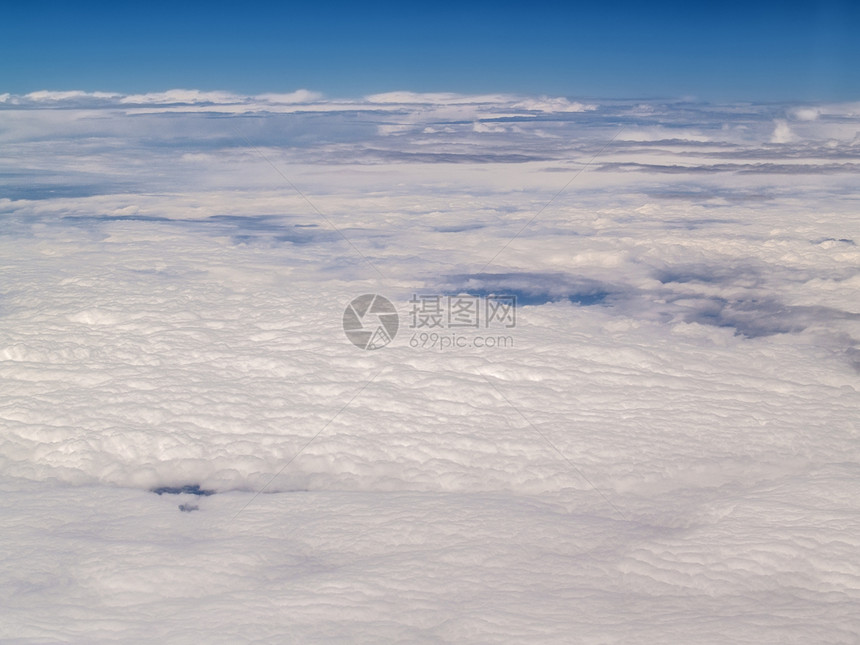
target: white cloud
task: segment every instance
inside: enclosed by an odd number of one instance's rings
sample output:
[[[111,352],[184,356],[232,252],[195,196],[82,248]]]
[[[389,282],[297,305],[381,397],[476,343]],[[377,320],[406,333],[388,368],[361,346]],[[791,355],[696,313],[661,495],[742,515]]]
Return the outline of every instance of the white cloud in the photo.
[[[408,106],[420,105],[425,106],[491,106],[496,110],[503,108],[516,112],[567,113],[592,111],[597,109],[597,105],[568,100],[562,97],[541,97],[537,98],[498,94],[494,95],[468,95],[449,93],[390,92],[367,96],[366,100],[371,103],[382,104],[394,104]]]
[[[415,128],[410,124],[387,124],[378,126],[377,130],[380,135],[385,136],[403,134]]]
[[[714,141],[713,137],[697,129],[677,128],[668,128],[661,126],[653,126],[645,128],[637,127],[627,128],[619,135],[619,139],[623,141],[631,141],[642,142],[668,140],[678,140],[704,143]]]
[[[207,91],[180,89],[175,89],[167,91],[128,95],[121,98],[118,103],[125,104],[193,104],[200,103],[231,104],[245,102],[247,98],[233,93],[220,91]]]
[[[778,119],[774,121],[774,129],[771,138],[771,142],[779,144],[789,143],[797,139],[785,119]]]
[[[110,99],[117,98],[119,94],[104,92],[88,92],[76,90],[70,91],[53,91],[43,90],[29,93],[23,96],[24,99],[36,102],[60,102],[73,100],[90,98],[101,99]]]
[[[167,91],[123,96],[119,100],[120,104],[162,105],[167,104],[194,105],[204,103],[219,106],[253,105],[262,103],[274,105],[288,105],[318,101],[324,96],[320,93],[304,89],[300,89],[290,93],[267,93],[254,96],[239,95],[234,93],[221,91],[207,91],[180,89],[175,89]]]
[[[503,133],[508,129],[503,126],[499,125],[491,125],[487,123],[475,122],[472,128],[474,132],[479,133]]]
[[[511,107],[548,113],[557,113],[584,112],[596,110],[598,106],[595,104],[587,104],[576,101],[572,102],[565,98],[560,98],[542,97],[538,99],[527,99],[514,102]]]
[[[272,93],[256,95],[256,99],[275,104],[307,103],[320,100],[324,97],[321,93],[304,89],[300,89],[290,93]]]
[[[834,641],[857,631],[858,498],[856,417],[860,363],[860,233],[854,201],[856,171],[821,173],[821,155],[851,155],[851,141],[829,136],[825,119],[792,122],[787,134],[804,142],[787,158],[769,142],[775,131],[771,108],[622,104],[572,114],[564,101],[407,94],[380,100],[333,100],[308,92],[255,96],[176,90],[135,97],[43,94],[3,110],[0,321],[0,502],[5,529],[0,535],[4,614],[0,639],[91,641],[237,642],[288,634],[295,641],[452,642],[593,641],[632,642]],[[409,330],[412,293],[458,292],[466,286],[521,296],[512,348],[494,350],[421,348],[420,330]],[[401,330],[392,345],[373,353],[353,348],[340,330],[345,303],[368,292],[383,292],[401,307]],[[150,486],[196,484],[219,491],[209,497],[155,495]],[[229,115],[216,120],[197,113],[217,108]],[[626,132],[599,155],[622,122]],[[478,119],[507,114],[513,124]],[[271,494],[252,495],[271,479]]]
[[[800,107],[791,111],[791,115],[795,118],[802,121],[816,121],[821,115],[821,109],[818,107]]]
[[[452,93],[420,93],[404,91],[398,91],[375,94],[364,97],[371,103],[421,104],[426,105],[460,105],[465,104],[488,103],[496,104],[510,101],[511,97],[504,95],[467,95]]]

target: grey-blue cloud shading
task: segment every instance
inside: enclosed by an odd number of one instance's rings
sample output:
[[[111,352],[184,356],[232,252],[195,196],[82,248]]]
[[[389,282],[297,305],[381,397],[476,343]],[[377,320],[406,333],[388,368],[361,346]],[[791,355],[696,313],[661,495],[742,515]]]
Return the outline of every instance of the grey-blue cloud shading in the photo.
[[[584,306],[607,304],[607,299],[614,294],[615,288],[593,280],[581,279],[559,273],[483,273],[452,275],[448,277],[444,289],[445,293],[452,295],[467,294],[476,296],[503,295],[516,296],[518,305],[528,306],[539,305],[566,300]]]
[[[174,486],[164,486],[153,488],[152,487],[151,492],[161,495],[166,494],[176,495],[183,494],[189,494],[197,496],[209,496],[215,494],[214,490],[203,489],[199,484],[186,484],[188,485]]]
[[[236,244],[261,243],[290,243],[300,245],[329,242],[340,238],[337,234],[312,223],[293,223],[289,220],[298,219],[291,216],[259,215],[215,215],[199,219],[175,218],[141,215],[77,215],[60,218],[63,222],[86,226],[98,226],[102,224],[121,222],[140,222],[157,223],[188,228],[210,235],[227,236]]]

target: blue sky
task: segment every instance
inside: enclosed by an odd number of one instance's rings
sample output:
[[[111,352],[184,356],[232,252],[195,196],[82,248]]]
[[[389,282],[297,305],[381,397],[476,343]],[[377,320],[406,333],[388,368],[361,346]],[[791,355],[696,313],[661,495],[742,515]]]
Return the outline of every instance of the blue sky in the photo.
[[[0,92],[23,93],[43,89],[72,89],[138,92],[187,87],[245,92],[289,91],[301,87],[343,97],[393,90],[542,93],[580,97],[693,97],[710,100],[850,100],[860,98],[860,3],[846,0],[795,2],[635,2],[610,1],[582,3],[468,3],[467,7],[424,3],[360,3],[242,4],[234,2],[186,3],[21,3],[4,9],[0,38]]]

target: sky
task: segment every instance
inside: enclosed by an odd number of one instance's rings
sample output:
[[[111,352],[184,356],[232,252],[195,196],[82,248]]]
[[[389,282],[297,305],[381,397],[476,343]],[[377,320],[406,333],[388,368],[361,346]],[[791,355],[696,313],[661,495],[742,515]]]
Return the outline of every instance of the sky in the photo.
[[[254,93],[305,88],[340,97],[396,90],[427,91],[540,93],[584,97],[689,97],[707,100],[852,100],[860,97],[860,40],[855,37],[860,24],[860,6],[849,0],[812,0],[805,2],[607,2],[510,3],[472,2],[461,5],[430,3],[72,3],[32,2],[4,6],[0,43],[0,92],[18,94],[47,89],[141,92],[181,87]]]

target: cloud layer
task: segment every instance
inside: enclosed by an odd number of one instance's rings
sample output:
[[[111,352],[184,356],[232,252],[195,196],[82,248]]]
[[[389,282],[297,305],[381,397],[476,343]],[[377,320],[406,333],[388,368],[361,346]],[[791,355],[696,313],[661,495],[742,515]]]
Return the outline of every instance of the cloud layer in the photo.
[[[229,93],[173,90],[146,96],[59,91],[0,97],[0,381],[0,480],[5,526],[1,563],[5,640],[197,641],[408,642],[568,642],[572,633],[583,641],[702,642],[850,641],[860,631],[857,490],[860,347],[860,226],[855,197],[860,119],[854,106],[578,102],[560,98],[397,93],[340,101],[309,92],[245,97]],[[517,327],[510,329],[409,329],[413,295],[517,295]],[[384,350],[361,352],[340,329],[346,303],[364,293],[384,293],[401,311],[401,332]],[[150,489],[190,485],[216,491],[212,496],[153,494]],[[494,347],[473,343],[477,334],[510,338]]]

